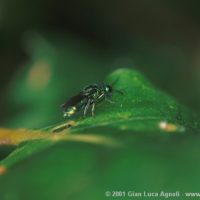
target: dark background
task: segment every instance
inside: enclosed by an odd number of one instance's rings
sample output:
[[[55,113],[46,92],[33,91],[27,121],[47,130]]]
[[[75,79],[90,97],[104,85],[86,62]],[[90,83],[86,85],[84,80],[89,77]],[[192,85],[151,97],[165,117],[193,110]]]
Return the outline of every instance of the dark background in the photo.
[[[199,1],[193,0],[181,0],[155,1],[142,0],[134,1],[130,0],[120,1],[99,1],[95,0],[89,1],[69,1],[37,0],[32,1],[18,0],[0,0],[0,107],[1,111],[0,126],[23,127],[40,127],[61,120],[59,106],[62,101],[86,84],[100,81],[109,73],[116,68],[123,67],[135,68],[142,72],[158,87],[177,98],[181,102],[197,112],[200,112],[200,92],[199,88],[200,78],[200,22]],[[39,92],[27,90],[24,80],[29,70],[40,60],[50,63],[56,78],[52,80],[50,88]],[[36,73],[36,80],[40,80],[49,75],[46,71],[45,64],[40,62],[43,70]],[[46,110],[39,109],[46,107]]]

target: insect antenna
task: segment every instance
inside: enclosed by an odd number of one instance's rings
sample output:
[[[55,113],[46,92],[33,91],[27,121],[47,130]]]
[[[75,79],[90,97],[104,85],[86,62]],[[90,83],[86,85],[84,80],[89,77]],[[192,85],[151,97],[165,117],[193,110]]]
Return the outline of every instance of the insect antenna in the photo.
[[[113,87],[117,82],[119,79],[119,77],[116,79],[110,84],[114,92],[116,92],[122,95],[125,93],[123,91],[118,89],[114,89],[114,87]]]
[[[113,89],[113,91],[118,93],[122,95],[125,93],[121,90],[117,89]]]

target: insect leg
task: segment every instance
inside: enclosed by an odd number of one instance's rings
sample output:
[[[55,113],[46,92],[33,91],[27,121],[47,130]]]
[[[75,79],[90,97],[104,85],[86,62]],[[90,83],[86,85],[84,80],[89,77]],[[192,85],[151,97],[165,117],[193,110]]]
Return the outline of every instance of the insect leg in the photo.
[[[95,117],[94,113],[95,109],[95,103],[92,103],[92,107],[91,112],[93,117]]]
[[[87,112],[90,105],[90,100],[88,100],[84,108],[84,117],[86,117]]]
[[[110,103],[115,103],[115,102],[109,99],[110,98],[105,98],[106,101]]]

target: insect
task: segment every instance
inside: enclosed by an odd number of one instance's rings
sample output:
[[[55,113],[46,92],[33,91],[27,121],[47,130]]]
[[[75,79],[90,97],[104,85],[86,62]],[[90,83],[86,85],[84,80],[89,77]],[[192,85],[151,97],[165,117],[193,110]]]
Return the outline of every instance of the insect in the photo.
[[[91,109],[91,113],[94,118],[94,116],[95,108],[96,104],[104,100],[109,101],[107,102],[113,103],[110,99],[112,95],[112,92],[113,90],[111,85],[106,84],[102,83],[104,84],[92,84],[85,87],[81,92],[76,95],[72,97],[68,100],[61,106],[63,110],[64,116],[65,117],[70,117],[83,110],[83,114],[85,118],[87,114],[89,109],[90,107]]]

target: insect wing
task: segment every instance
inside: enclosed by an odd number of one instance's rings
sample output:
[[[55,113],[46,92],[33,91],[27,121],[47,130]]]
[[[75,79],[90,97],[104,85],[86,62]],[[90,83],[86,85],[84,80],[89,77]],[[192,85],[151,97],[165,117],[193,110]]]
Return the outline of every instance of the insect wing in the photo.
[[[85,96],[83,92],[80,92],[80,93],[72,97],[67,101],[63,104],[60,106],[62,107],[64,111],[71,106],[75,106],[83,100],[84,100],[86,96]]]

